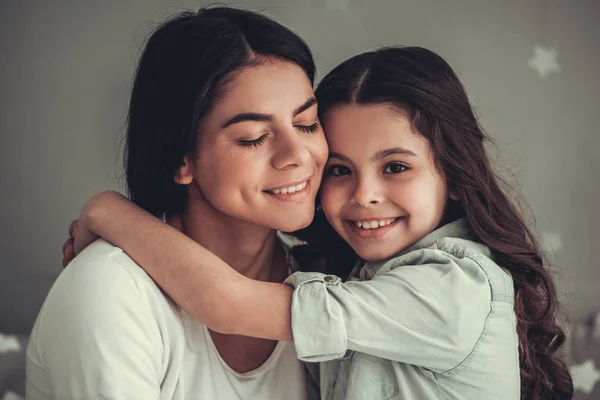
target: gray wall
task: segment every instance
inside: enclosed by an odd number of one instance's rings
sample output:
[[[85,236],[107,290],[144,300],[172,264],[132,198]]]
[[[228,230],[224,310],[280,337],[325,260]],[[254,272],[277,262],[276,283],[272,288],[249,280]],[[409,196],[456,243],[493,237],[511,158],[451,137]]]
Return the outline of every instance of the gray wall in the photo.
[[[504,173],[513,172],[536,217],[538,233],[544,234],[559,276],[558,285],[570,317],[580,320],[600,307],[600,269],[594,255],[600,235],[600,218],[596,208],[600,203],[598,117],[600,110],[600,45],[600,2],[594,0],[536,1],[329,0],[325,1],[258,0],[243,2],[223,2],[263,11],[301,34],[314,50],[321,76],[345,58],[380,45],[410,44],[428,47],[444,55],[461,75],[487,131],[497,140],[498,167]],[[0,331],[28,331],[49,287],[61,269],[61,249],[70,220],[77,216],[86,199],[99,190],[120,187],[120,146],[132,73],[142,40],[156,22],[184,7],[196,7],[202,3],[152,0],[122,1],[66,1],[48,2],[25,0],[0,3],[0,230]],[[526,65],[535,45],[557,48],[561,72],[542,79]]]

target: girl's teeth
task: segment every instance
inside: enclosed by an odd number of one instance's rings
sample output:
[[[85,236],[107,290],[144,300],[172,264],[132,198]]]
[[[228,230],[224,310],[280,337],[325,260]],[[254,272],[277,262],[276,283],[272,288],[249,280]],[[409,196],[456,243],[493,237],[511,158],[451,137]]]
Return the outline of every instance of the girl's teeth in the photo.
[[[275,194],[283,194],[299,192],[305,188],[308,182],[304,182],[304,183],[286,188],[278,189],[271,191]]]
[[[375,229],[381,227],[386,226],[392,223],[395,219],[393,218],[391,219],[386,220],[382,220],[362,221],[354,222],[355,225],[360,228],[368,230],[371,229]]]

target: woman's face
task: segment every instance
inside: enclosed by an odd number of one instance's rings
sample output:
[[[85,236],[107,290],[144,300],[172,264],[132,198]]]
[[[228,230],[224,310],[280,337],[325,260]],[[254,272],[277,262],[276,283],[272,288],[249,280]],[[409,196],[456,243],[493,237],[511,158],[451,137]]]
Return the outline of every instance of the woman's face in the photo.
[[[194,159],[186,157],[186,165],[181,169],[188,172],[190,201],[197,201],[221,217],[227,217],[283,231],[293,231],[307,226],[314,218],[314,202],[321,180],[323,168],[327,159],[328,149],[317,114],[317,106],[311,83],[303,70],[295,64],[274,60],[236,71],[221,90],[221,94],[212,109],[199,125],[196,153]]]

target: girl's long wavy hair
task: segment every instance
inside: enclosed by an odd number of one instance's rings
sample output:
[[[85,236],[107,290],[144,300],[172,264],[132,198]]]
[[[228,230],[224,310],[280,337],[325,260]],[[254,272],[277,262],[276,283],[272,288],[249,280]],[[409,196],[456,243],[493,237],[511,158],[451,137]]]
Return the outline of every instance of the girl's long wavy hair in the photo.
[[[479,125],[462,84],[450,66],[439,56],[431,51],[416,47],[386,48],[356,56],[339,65],[322,80],[316,92],[321,117],[332,107],[343,104],[383,104],[390,105],[410,116],[414,129],[428,139],[434,158],[436,167],[451,189],[459,196],[458,202],[449,201],[446,222],[465,217],[475,237],[492,251],[495,261],[512,275],[515,292],[515,308],[520,357],[521,399],[571,399],[573,394],[572,379],[565,365],[556,352],[565,340],[565,335],[556,322],[558,303],[554,282],[545,264],[541,248],[518,210],[500,184],[501,180],[493,172],[484,144],[488,138]],[[331,227],[317,205],[316,219],[309,227],[295,233],[298,238],[308,241],[309,245],[296,249],[296,255],[305,261],[325,258],[327,272],[347,277],[356,255]]]

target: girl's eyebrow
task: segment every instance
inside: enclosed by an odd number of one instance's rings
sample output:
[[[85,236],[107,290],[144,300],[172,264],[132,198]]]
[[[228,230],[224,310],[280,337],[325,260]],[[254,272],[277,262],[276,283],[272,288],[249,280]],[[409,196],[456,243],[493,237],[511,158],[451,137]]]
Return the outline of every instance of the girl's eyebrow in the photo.
[[[405,155],[410,156],[417,157],[417,154],[410,150],[400,147],[393,148],[382,150],[377,152],[374,157],[371,158],[372,161],[378,161],[382,159],[391,155]],[[346,162],[351,163],[351,160],[347,157],[339,153],[335,152],[329,152],[329,158],[336,158]]]
[[[335,158],[339,159],[348,163],[351,163],[350,159],[347,157],[339,153],[334,152],[330,152],[329,154],[329,158]]]
[[[417,154],[410,150],[400,147],[396,147],[377,152],[373,158],[371,159],[375,161],[380,160],[391,155],[404,155],[417,157]]]

